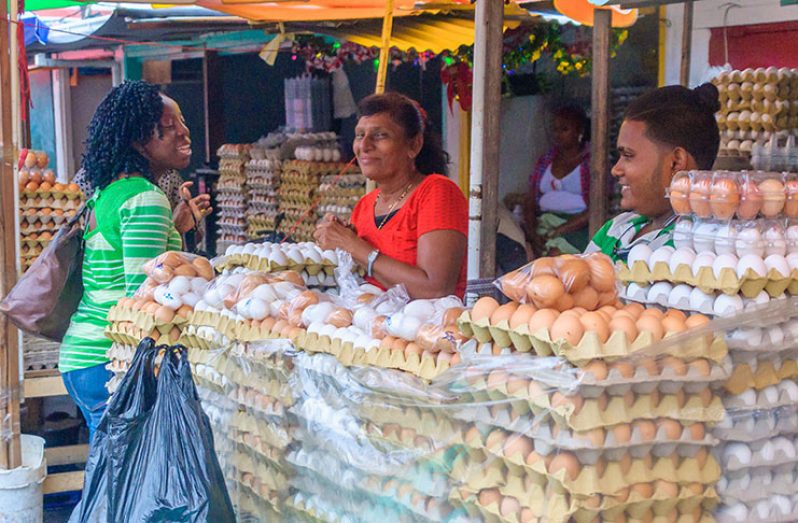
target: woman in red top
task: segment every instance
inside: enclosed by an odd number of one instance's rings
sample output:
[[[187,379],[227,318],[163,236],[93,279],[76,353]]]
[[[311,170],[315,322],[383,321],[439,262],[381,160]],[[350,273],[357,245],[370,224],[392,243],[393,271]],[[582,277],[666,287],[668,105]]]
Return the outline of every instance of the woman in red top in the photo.
[[[346,249],[367,272],[367,280],[383,288],[403,284],[412,298],[435,298],[454,294],[462,298],[466,288],[466,260],[468,221],[468,203],[457,185],[444,176],[448,158],[441,146],[440,138],[431,132],[424,112],[416,102],[398,93],[387,93],[366,97],[358,105],[360,117],[355,130],[354,151],[363,174],[377,184],[377,189],[364,196],[354,208],[349,228],[328,214],[316,229],[315,239],[323,249]]]

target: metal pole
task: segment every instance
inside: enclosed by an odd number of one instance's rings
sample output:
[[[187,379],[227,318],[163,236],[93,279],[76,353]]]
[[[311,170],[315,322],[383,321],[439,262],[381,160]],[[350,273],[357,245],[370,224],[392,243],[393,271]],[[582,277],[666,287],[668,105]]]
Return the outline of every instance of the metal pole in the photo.
[[[682,37],[682,46],[680,72],[680,83],[684,86],[688,86],[690,77],[691,51],[692,34],[694,14],[694,4],[693,0],[685,0],[684,5],[683,32]]]
[[[384,92],[385,88],[387,73],[387,67],[390,56],[391,39],[393,19],[394,0],[386,0],[382,29],[382,37],[376,83],[375,90],[375,94],[380,94]]]
[[[498,221],[497,213],[498,199],[501,90],[504,0],[480,0],[476,2],[472,111],[470,169],[468,275],[469,283],[495,277],[495,244]],[[477,297],[469,291],[468,301],[472,301]]]
[[[609,122],[610,118],[609,103],[610,78],[609,73],[611,21],[611,11],[604,9],[594,9],[593,43],[592,97],[591,170],[592,176],[590,188],[589,217],[589,228],[591,236],[597,232],[607,219],[608,202],[607,185],[609,173]]]

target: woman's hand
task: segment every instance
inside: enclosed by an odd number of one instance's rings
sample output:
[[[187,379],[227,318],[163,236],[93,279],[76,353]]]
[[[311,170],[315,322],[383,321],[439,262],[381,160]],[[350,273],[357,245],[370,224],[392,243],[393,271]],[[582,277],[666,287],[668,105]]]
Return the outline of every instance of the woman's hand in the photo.
[[[364,251],[366,257],[372,249],[371,245],[356,235],[355,231],[345,225],[335,216],[331,214],[327,214],[317,226],[314,236],[315,241],[322,249],[327,250],[341,249],[347,251],[357,259]]]
[[[189,181],[182,184],[180,188],[180,193],[182,200],[173,211],[173,217],[175,226],[180,234],[183,234],[195,227],[203,219],[212,212],[212,208],[210,204],[210,196],[207,194],[201,194],[192,198],[190,190],[194,183]]]

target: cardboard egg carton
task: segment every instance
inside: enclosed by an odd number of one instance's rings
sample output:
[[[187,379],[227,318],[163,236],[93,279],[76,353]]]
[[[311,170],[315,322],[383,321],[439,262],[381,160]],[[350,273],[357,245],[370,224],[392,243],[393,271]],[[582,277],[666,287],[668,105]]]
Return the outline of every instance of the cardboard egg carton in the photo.
[[[230,429],[243,433],[250,433],[255,435],[264,443],[275,449],[284,451],[292,441],[292,435],[286,427],[266,421],[245,412],[239,411],[233,415],[230,421]]]
[[[746,442],[730,442],[721,446],[719,455],[724,471],[732,471],[760,467],[772,467],[776,466],[792,468],[798,461],[797,445],[794,437],[782,436],[777,437],[745,443]]]
[[[789,406],[795,406],[798,401],[795,396],[798,394],[798,386],[792,381],[787,380],[758,390],[754,389],[748,389],[736,395],[723,395],[723,401],[724,407],[735,415],[738,413],[748,411],[760,411]]]
[[[793,358],[776,358],[762,361],[754,359],[740,360],[735,363],[733,371],[724,384],[725,391],[732,395],[740,395],[749,390],[762,390],[774,386],[791,387],[790,383],[798,377],[798,362]]]
[[[363,419],[381,427],[384,435],[386,425],[390,425],[389,432],[393,429],[392,425],[398,425],[414,429],[420,435],[436,440],[445,442],[449,445],[463,443],[461,435],[462,423],[445,415],[445,413],[436,413],[435,409],[424,409],[411,407],[401,408],[390,408],[384,405],[377,406],[364,404],[358,410],[358,415]]]
[[[770,353],[780,351],[786,352],[798,350],[798,319],[794,318],[787,321],[772,325],[760,327],[748,327],[736,329],[725,336],[726,341],[730,351],[749,351],[753,353],[764,351]]]
[[[155,327],[162,333],[168,333],[172,327],[180,327],[188,322],[188,318],[175,313],[172,321],[164,323],[159,323],[153,314],[139,310],[134,310],[127,307],[121,307],[118,305],[113,305],[109,311],[107,320],[111,322],[130,322],[143,331],[152,331]]]
[[[725,505],[732,505],[740,501],[748,506],[754,506],[758,501],[765,500],[777,495],[790,496],[795,496],[798,502],[798,491],[795,464],[786,464],[786,466],[764,467],[753,469],[744,469],[733,472],[727,470],[718,482],[717,489]]]
[[[503,321],[491,326],[487,317],[473,322],[467,309],[459,318],[457,324],[462,334],[483,343],[492,341],[501,347],[513,347],[520,352],[533,352],[539,356],[557,355],[577,365],[581,365],[593,359],[608,359],[625,357],[649,347],[656,342],[651,332],[641,332],[631,343],[621,331],[613,331],[606,342],[602,343],[595,332],[587,331],[575,347],[564,340],[552,340],[547,329],[543,329],[530,333],[527,325],[522,325],[515,329],[509,329],[509,322]],[[722,337],[709,335],[705,333],[693,334],[688,332],[683,334],[667,333],[661,342],[661,348],[658,352],[685,358],[705,357],[719,362],[726,356],[727,348]]]
[[[232,339],[221,332],[217,328],[207,325],[198,325],[190,323],[184,327],[178,343],[203,351],[218,350],[228,346],[232,343]]]
[[[765,291],[772,297],[779,297],[787,291],[793,294],[798,293],[798,271],[794,270],[789,275],[783,275],[772,269],[765,275],[758,274],[748,269],[742,278],[738,277],[736,271],[730,268],[725,268],[720,272],[720,277],[716,277],[711,267],[703,267],[698,274],[693,274],[692,269],[689,265],[683,264],[677,267],[673,273],[667,263],[658,261],[652,269],[643,260],[637,260],[631,268],[622,263],[618,273],[619,279],[625,283],[632,282],[639,284],[647,284],[660,281],[667,281],[675,283],[683,283],[698,288],[707,293],[718,291],[731,295],[741,294],[748,298],[755,298],[761,291]]]
[[[235,399],[239,405],[256,413],[271,416],[283,417],[286,408],[294,403],[289,390],[281,390],[271,391],[258,388],[243,387],[239,386],[235,392]]]
[[[741,441],[746,442],[769,438],[782,434],[793,434],[798,433],[798,413],[793,405],[764,410],[727,411],[727,416],[713,428],[713,436],[725,441]]]
[[[798,520],[798,501],[794,497],[780,496],[774,496],[768,499],[761,500],[750,506],[740,503],[722,506],[716,511],[715,516],[718,523],[780,523]]]
[[[279,477],[280,473],[285,472],[284,458],[286,453],[284,449],[272,447],[261,435],[250,432],[233,429],[229,432],[228,437],[237,444],[240,449],[250,451],[254,461],[257,463],[264,463],[268,472],[268,478],[263,478],[270,487],[273,490],[279,487],[285,489],[284,485],[276,484],[275,476]]]

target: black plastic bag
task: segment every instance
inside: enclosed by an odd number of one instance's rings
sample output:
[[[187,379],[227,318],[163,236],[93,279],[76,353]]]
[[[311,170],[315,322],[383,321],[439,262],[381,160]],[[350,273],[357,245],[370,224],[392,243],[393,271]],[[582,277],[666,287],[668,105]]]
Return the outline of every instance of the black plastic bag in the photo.
[[[185,346],[156,346],[148,337],[140,343],[128,373],[122,381],[98,427],[88,461],[82,501],[73,514],[70,522],[234,522],[235,517],[222,472],[215,453],[209,420],[203,411],[192,378]],[[157,379],[154,368],[157,354],[163,354]]]

